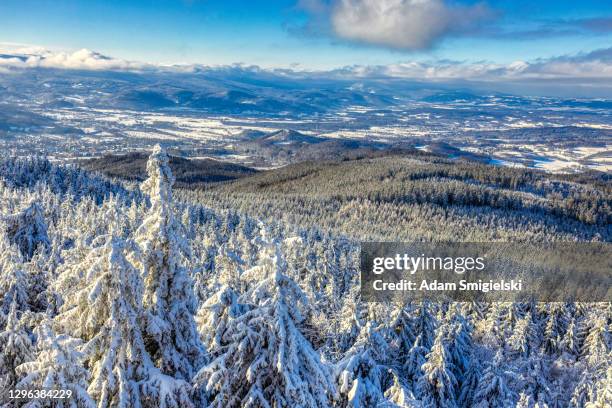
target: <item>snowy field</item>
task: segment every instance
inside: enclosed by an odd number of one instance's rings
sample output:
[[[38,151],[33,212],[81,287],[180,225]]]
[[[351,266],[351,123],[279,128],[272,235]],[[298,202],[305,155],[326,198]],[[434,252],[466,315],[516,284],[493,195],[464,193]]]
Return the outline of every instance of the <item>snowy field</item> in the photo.
[[[37,144],[52,157],[65,160],[126,151],[141,150],[153,143],[162,143],[179,149],[183,155],[194,157],[211,157],[248,165],[252,162],[250,156],[234,148],[244,141],[244,135],[251,133],[264,134],[286,129],[294,129],[303,134],[331,139],[344,139],[416,146],[426,151],[431,143],[447,143],[464,151],[488,156],[490,163],[515,167],[531,167],[553,172],[572,172],[590,169],[608,172],[612,170],[612,138],[607,116],[602,116],[599,122],[577,121],[565,112],[538,114],[521,110],[490,114],[472,112],[456,114],[466,110],[465,106],[413,105],[382,111],[353,105],[341,111],[311,118],[211,115],[190,111],[161,111],[157,112],[79,107],[67,109],[34,109],[35,113],[52,121],[54,125],[39,129],[14,129],[14,135],[28,133],[27,140],[19,137],[4,142],[7,147],[16,151]],[[545,143],[532,136],[530,132],[546,132],[551,135]],[[279,163],[259,163],[260,167],[274,167]],[[529,115],[537,116],[539,120],[528,120]]]

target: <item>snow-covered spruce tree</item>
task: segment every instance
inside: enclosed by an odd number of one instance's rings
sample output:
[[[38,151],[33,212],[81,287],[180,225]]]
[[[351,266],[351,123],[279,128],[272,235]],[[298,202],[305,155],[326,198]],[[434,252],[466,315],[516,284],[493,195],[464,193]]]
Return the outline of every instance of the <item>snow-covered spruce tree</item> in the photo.
[[[48,289],[50,278],[54,269],[54,260],[50,259],[47,254],[40,251],[37,251],[29,262],[24,265],[26,271],[28,283],[28,293],[30,309],[33,313],[41,312],[45,312],[49,310],[49,302],[53,295]],[[52,254],[52,251],[48,251]]]
[[[394,310],[394,312],[390,326],[393,328],[394,338],[392,341],[396,344],[398,363],[403,364],[407,361],[408,354],[416,339],[412,324],[412,317],[415,304],[411,302],[408,302],[400,305]]]
[[[96,401],[99,408],[114,407],[188,407],[192,405],[189,398],[190,388],[186,382],[162,374],[153,364],[144,344],[139,318],[142,314],[142,281],[139,273],[126,257],[127,250],[134,246],[113,235],[99,237],[81,266],[65,271],[58,279],[74,282],[73,272],[79,274],[82,280],[82,284],[67,297],[56,320],[64,330],[86,342],[81,349],[92,376],[87,391]]]
[[[44,322],[36,329],[38,354],[36,360],[22,364],[15,370],[23,377],[16,386],[17,389],[23,389],[70,390],[73,395],[65,400],[33,399],[23,406],[29,408],[55,407],[62,408],[92,408],[96,405],[87,392],[89,373],[82,365],[82,354],[76,350],[81,342],[77,340],[64,335],[56,337],[51,328],[51,322]]]
[[[334,255],[338,252],[331,248],[331,250],[325,248],[322,242],[316,241],[312,243],[311,252],[306,248],[301,237],[292,237],[284,241],[284,251],[287,255],[287,259],[289,267],[289,276],[296,280],[307,293],[312,300],[314,307],[330,314],[338,310],[340,305],[332,305],[339,300],[330,295],[333,293],[333,282],[334,276],[338,275],[337,262],[334,262]]]
[[[362,328],[355,344],[346,352],[345,357],[336,364],[336,376],[340,394],[340,405],[354,407],[374,406],[390,402],[385,395],[386,382],[394,375],[386,364],[391,356],[391,349],[373,322],[369,321]]]
[[[213,360],[199,371],[193,380],[198,400],[208,400],[211,407],[329,407],[336,393],[330,372],[301,331],[310,309],[307,298],[296,283],[283,274],[285,264],[277,246],[268,249],[257,266],[245,273],[245,278],[250,279],[251,287],[240,299],[241,303],[251,305],[250,309],[238,316],[227,321],[227,326],[219,341],[220,346],[212,350]]]
[[[594,393],[592,396],[591,401],[585,406],[588,408],[603,408],[612,406],[612,365],[609,361],[608,365],[602,367],[603,369],[594,385]]]
[[[478,386],[482,373],[482,367],[478,358],[476,357],[474,349],[472,349],[468,368],[465,374],[464,374],[457,402],[460,407],[465,407],[472,406],[474,395]]]
[[[508,320],[511,304],[506,302],[493,302],[490,306],[486,318],[482,321],[476,323],[476,328],[482,338],[482,341],[492,347],[504,346],[507,338],[508,337],[507,332],[509,328]]]
[[[521,392],[515,408],[533,408],[535,407],[535,403],[533,400],[532,396],[527,393],[523,392]]]
[[[47,226],[44,218],[42,209],[38,203],[33,200],[29,206],[19,213],[3,217],[6,225],[6,232],[10,241],[18,247],[21,254],[26,260],[30,260],[33,256],[36,250],[48,250],[50,246],[50,242],[47,233]]]
[[[541,358],[533,357],[529,359],[524,376],[524,383],[523,388],[531,395],[535,402],[539,403],[541,406],[545,404],[548,405],[552,405],[552,391],[549,384],[549,375]]]
[[[305,244],[302,238],[298,236],[284,239],[283,246],[284,252],[288,267],[287,274],[289,277],[297,281],[298,281],[306,276],[303,276],[310,272],[307,267],[307,260]],[[303,289],[308,290],[306,283],[307,282],[303,282]]]
[[[342,306],[337,313],[326,320],[327,327],[322,327],[321,331],[327,335],[327,342],[322,351],[332,361],[337,361],[341,359],[346,351],[350,349],[356,341],[365,323],[365,306],[360,300],[360,294],[359,287],[355,286],[346,292],[341,300]]]
[[[242,275],[244,262],[236,252],[229,249],[227,244],[222,244],[218,250],[214,260],[215,270],[216,286],[219,287],[225,285],[239,291],[241,290],[240,279],[241,273]]]
[[[416,394],[426,406],[434,406],[442,408],[450,408],[457,407],[455,396],[458,383],[453,373],[454,369],[446,344],[448,333],[451,328],[446,324],[439,326],[437,335],[431,350],[426,357],[426,361],[422,366],[422,370],[423,374],[416,384]]]
[[[143,328],[147,349],[156,364],[165,373],[188,381],[203,363],[204,349],[199,339],[194,318],[197,307],[192,291],[191,279],[180,258],[189,251],[188,243],[184,237],[182,226],[174,216],[172,197],[172,187],[174,179],[169,166],[169,159],[164,149],[157,145],[154,149],[147,163],[148,178],[141,186],[141,190],[149,196],[151,205],[149,213],[137,231],[137,241],[142,249],[142,267],[144,279],[144,296],[145,320]]]
[[[10,308],[14,305],[18,311],[24,311],[29,310],[29,304],[28,281],[24,268],[23,259],[16,247],[10,243],[4,232],[3,226],[0,222],[0,328],[4,326],[4,321],[9,312]]]
[[[426,408],[420,401],[415,398],[413,394],[405,385],[401,383],[399,377],[394,373],[392,373],[393,380],[391,385],[384,393],[385,400],[377,405],[377,407],[386,408]]]
[[[469,359],[473,348],[472,335],[473,328],[468,319],[463,316],[455,305],[451,305],[449,325],[445,335],[446,350],[448,354],[450,363],[450,368],[457,381],[458,385],[462,383],[464,374],[466,373],[470,364]]]
[[[239,316],[247,310],[249,306],[239,304],[238,299],[238,293],[230,287],[224,285],[219,288],[200,308],[196,317],[201,338],[204,344],[212,354],[222,348],[222,337],[229,324],[230,320]]]
[[[473,398],[474,408],[490,408],[514,406],[514,394],[507,382],[508,378],[512,376],[511,372],[505,370],[501,349],[499,349],[492,361],[488,361],[483,372]]]
[[[534,350],[537,351],[537,343],[536,334],[532,324],[531,314],[528,313],[526,316],[518,321],[515,326],[512,334],[508,339],[506,345],[510,355],[515,358],[523,357],[525,358],[529,356]]]
[[[609,328],[609,306],[594,306],[589,312],[584,322],[585,338],[582,345],[580,358],[586,365],[572,394],[570,403],[571,407],[590,407],[597,408],[610,406],[612,399],[612,357]]]
[[[565,304],[560,302],[552,302],[547,305],[548,307],[547,319],[544,328],[544,342],[543,347],[545,352],[549,354],[557,353],[560,349],[562,339],[567,329],[570,318],[568,311]]]
[[[583,372],[572,394],[569,407],[576,408],[588,407],[591,408],[606,408],[612,405],[612,365],[608,363],[595,367],[590,367]]]
[[[582,357],[588,365],[593,367],[599,365],[603,362],[610,361],[610,355],[612,346],[610,332],[610,325],[607,313],[598,313],[597,310],[593,310],[590,315],[586,323],[587,330],[587,334],[582,347]]]
[[[413,345],[408,351],[407,358],[402,369],[406,374],[409,383],[414,386],[422,375],[422,367],[426,360],[426,356],[429,352],[429,349],[423,345],[422,334],[419,334],[416,338]]]
[[[462,302],[459,306],[464,316],[474,322],[477,321],[482,321],[486,317],[489,306],[489,304],[484,302],[473,301],[471,302]]]
[[[577,325],[576,318],[571,318],[568,324],[567,328],[560,345],[562,352],[567,353],[575,359],[579,354],[580,348],[579,339],[577,335],[578,329]]]
[[[403,370],[407,377],[409,384],[415,384],[422,375],[421,367],[425,362],[425,358],[431,349],[433,343],[436,330],[436,318],[433,312],[433,306],[430,302],[424,301],[412,310],[413,315],[411,326],[415,336],[414,342],[410,347],[403,363]]]
[[[423,301],[415,311],[415,314],[413,326],[417,336],[421,335],[421,344],[429,350],[432,346],[435,339],[435,334],[437,325],[434,305],[427,301]]]
[[[13,302],[11,306],[7,318],[5,330],[0,331],[0,384],[5,390],[14,389],[19,377],[16,368],[20,365],[33,359],[33,346],[29,335],[20,320],[21,314],[17,308],[17,303]],[[8,402],[1,399],[9,397],[4,394],[0,396],[0,402]]]
[[[47,306],[46,294],[48,253],[51,246],[47,233],[47,227],[42,216],[42,208],[33,200],[28,208],[13,215],[2,217],[4,222],[0,222],[0,297],[4,297],[4,301],[0,298],[0,308],[6,312],[13,296],[17,296],[19,310],[29,309],[35,312],[44,311]]]

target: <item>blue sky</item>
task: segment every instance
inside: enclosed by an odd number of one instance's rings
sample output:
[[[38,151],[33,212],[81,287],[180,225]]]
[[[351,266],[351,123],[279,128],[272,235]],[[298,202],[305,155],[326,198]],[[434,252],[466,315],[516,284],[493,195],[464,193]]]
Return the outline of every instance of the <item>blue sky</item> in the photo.
[[[588,52],[612,47],[612,1],[514,0],[467,1],[427,0],[427,7],[416,11],[418,0],[380,0],[374,5],[366,0],[282,0],[278,1],[152,0],[1,0],[0,5],[0,43],[38,45],[54,50],[76,50],[85,48],[118,58],[155,63],[252,64],[268,67],[298,67],[308,69],[327,69],[350,65],[382,65],[413,61],[447,60],[473,62],[483,61],[506,64],[521,60],[534,60]],[[395,7],[388,10],[378,10],[380,3]]]

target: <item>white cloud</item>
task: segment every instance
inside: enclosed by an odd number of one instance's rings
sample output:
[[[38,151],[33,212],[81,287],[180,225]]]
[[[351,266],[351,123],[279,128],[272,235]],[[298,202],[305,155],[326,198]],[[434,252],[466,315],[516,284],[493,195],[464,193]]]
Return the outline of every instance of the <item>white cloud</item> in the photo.
[[[573,56],[564,56],[532,61],[517,61],[507,64],[484,62],[475,63],[438,61],[428,62],[409,62],[376,66],[357,66],[347,67],[336,71],[337,75],[365,77],[386,77],[427,80],[454,80],[463,79],[467,80],[492,81],[532,80],[541,79],[601,79],[612,78],[612,59],[607,56],[612,53],[612,48],[605,50],[599,50],[588,54]]]
[[[339,37],[345,40],[399,49],[415,50],[429,48],[447,35],[468,30],[476,23],[490,15],[489,11],[483,4],[469,7],[451,6],[442,0],[338,0],[331,6],[331,21],[333,32]]]
[[[83,49],[72,52],[53,52],[40,47],[32,46],[12,46],[5,44],[0,44],[0,53],[4,53],[3,58],[0,58],[0,67],[11,68],[47,68],[70,69],[99,70],[143,70],[153,68],[151,64],[138,63],[115,58],[108,57],[96,52],[87,49]]]
[[[411,61],[387,65],[371,66],[357,65],[330,71],[310,71],[306,69],[275,69],[269,70],[254,66],[246,66],[240,65],[213,67],[198,64],[180,65],[162,65],[124,60],[103,55],[94,51],[84,49],[73,52],[53,52],[40,47],[25,46],[12,48],[0,43],[0,73],[6,73],[16,69],[43,68],[144,72],[167,72],[188,74],[208,71],[220,73],[224,70],[229,74],[240,72],[245,74],[286,76],[290,78],[327,77],[363,78],[374,77],[404,78],[408,79],[441,81],[448,80],[503,81],[549,79],[612,79],[612,48],[596,50],[588,53],[527,61],[517,61],[510,63],[438,61],[423,62]]]

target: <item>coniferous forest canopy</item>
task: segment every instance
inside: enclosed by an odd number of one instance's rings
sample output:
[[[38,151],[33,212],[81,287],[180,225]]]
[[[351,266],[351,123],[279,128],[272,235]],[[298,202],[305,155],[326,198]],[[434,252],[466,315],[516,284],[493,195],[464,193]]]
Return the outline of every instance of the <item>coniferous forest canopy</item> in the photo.
[[[397,155],[332,162],[302,163],[195,190],[175,188],[168,154],[158,145],[148,158],[144,182],[124,181],[34,157],[4,159],[0,165],[1,225],[0,297],[2,403],[7,406],[246,407],[605,407],[610,405],[610,303],[508,303],[406,302],[399,304],[369,303],[359,300],[359,239],[488,241],[610,241],[610,193],[608,177],[601,174],[569,176],[451,161],[432,155]],[[7,389],[70,389],[70,399],[10,399]]]

